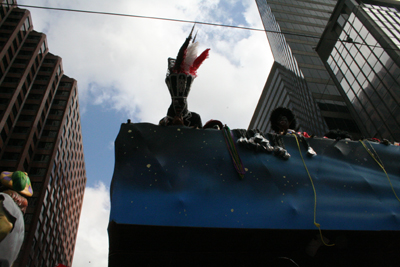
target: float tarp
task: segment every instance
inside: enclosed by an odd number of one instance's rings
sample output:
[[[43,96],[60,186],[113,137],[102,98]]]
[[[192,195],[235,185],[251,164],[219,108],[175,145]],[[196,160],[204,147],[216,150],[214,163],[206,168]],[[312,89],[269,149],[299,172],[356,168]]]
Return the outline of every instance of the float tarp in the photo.
[[[246,172],[242,180],[236,171],[222,132],[217,130],[202,130],[176,126],[166,127],[146,123],[130,124],[122,124],[115,145],[115,167],[111,187],[111,208],[110,221],[119,225],[131,225],[220,228],[301,230],[315,230],[314,220],[321,225],[322,230],[363,230],[367,231],[400,230],[400,203],[395,194],[400,195],[400,147],[365,142],[366,146],[374,153],[383,164],[388,176],[371,156],[361,142],[315,138],[306,139],[317,153],[316,157],[308,157],[304,146],[299,144],[303,158],[300,156],[299,147],[294,136],[284,136],[283,140],[285,147],[291,156],[287,161],[271,153],[256,151],[243,146],[236,146]],[[310,177],[307,173],[304,162],[308,170]],[[314,211],[315,198],[317,203]]]

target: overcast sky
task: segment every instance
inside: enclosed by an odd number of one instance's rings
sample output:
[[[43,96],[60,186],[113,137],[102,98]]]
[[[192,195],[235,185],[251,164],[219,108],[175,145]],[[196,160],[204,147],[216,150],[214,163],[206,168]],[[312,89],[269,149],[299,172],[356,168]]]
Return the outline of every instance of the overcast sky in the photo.
[[[107,266],[108,250],[108,241],[107,230],[109,211],[109,187],[112,177],[114,165],[114,141],[119,131],[120,125],[130,119],[134,122],[150,122],[156,124],[165,115],[171,100],[164,81],[167,68],[167,58],[175,56],[194,24],[159,20],[28,8],[31,12],[34,30],[46,34],[50,52],[61,57],[63,62],[64,74],[77,80],[78,84],[81,120],[87,177],[87,183],[76,246],[73,266]],[[198,30],[199,52],[207,48],[211,49],[209,58],[200,67],[188,98],[189,110],[199,113],[204,123],[211,119],[220,120],[231,128],[247,128],[265,83],[273,61],[265,32],[260,32],[197,24],[195,29]],[[225,24],[263,29],[256,5],[254,0],[108,0],[17,0],[18,4],[55,7],[136,15]]]

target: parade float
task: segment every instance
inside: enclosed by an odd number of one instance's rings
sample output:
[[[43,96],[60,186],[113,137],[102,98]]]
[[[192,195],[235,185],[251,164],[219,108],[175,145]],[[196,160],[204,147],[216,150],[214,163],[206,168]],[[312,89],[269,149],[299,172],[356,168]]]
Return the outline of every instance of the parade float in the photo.
[[[169,60],[169,70],[166,81],[172,97],[172,103],[167,115],[158,125],[147,123],[123,123],[115,142],[115,167],[110,189],[111,197],[111,209],[109,227],[109,266],[251,266],[262,264],[266,266],[395,266],[398,262],[400,227],[400,147],[388,143],[383,144],[366,140],[360,141],[313,138],[294,132],[285,135],[232,129],[219,123],[212,123],[210,128],[202,127],[201,122],[187,110],[186,98],[194,76],[182,70],[176,71],[176,63],[180,61],[178,53],[177,60]]]

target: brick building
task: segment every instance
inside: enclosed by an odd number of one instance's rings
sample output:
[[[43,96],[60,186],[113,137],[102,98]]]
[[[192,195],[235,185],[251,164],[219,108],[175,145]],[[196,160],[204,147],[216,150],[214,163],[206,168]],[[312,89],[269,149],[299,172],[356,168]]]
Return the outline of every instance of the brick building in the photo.
[[[25,239],[19,257],[14,266],[54,266],[60,263],[70,266],[72,262],[86,180],[86,176],[81,131],[77,85],[77,81],[64,75],[61,58],[49,53],[45,34],[34,31],[29,10],[17,8],[15,0],[6,0],[0,6],[0,171],[12,171],[19,170],[28,172],[34,191],[34,196],[28,199],[29,204],[25,217]]]

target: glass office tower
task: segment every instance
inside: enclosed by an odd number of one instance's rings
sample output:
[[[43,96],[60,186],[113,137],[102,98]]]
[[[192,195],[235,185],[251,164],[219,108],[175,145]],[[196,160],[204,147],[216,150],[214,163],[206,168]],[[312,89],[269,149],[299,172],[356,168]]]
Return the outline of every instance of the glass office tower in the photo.
[[[271,110],[279,106],[285,106],[291,108],[299,119],[301,129],[315,134],[321,135],[330,129],[338,129],[345,130],[355,135],[360,132],[355,123],[343,97],[339,92],[321,60],[315,50],[321,35],[335,6],[336,1],[330,0],[314,0],[310,1],[300,0],[256,0],[261,17],[264,25],[274,58],[276,67],[272,69],[261,97],[251,122],[249,128],[259,128],[264,131],[270,131],[270,126],[268,121]],[[267,95],[280,95],[279,100]],[[273,91],[268,93],[265,91]]]
[[[359,1],[345,0],[338,3],[318,46],[317,50],[328,69],[334,81],[345,97],[364,135],[368,137],[384,138],[393,141],[400,141],[400,3],[396,1]]]
[[[49,53],[45,34],[34,31],[29,10],[17,8],[15,0],[0,2],[0,171],[25,171],[29,174],[34,193],[28,200],[28,207],[24,216],[25,224],[25,239],[14,267],[38,266],[55,266],[60,263],[71,267],[86,181],[79,108],[77,82],[63,74],[62,61],[60,57]]]

